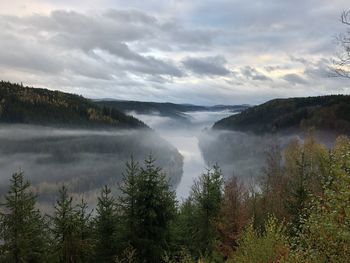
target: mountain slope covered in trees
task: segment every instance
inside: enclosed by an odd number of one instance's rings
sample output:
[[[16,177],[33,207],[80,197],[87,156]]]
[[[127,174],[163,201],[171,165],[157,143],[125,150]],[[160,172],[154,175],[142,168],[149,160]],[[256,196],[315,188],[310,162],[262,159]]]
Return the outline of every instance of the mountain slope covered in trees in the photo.
[[[213,127],[215,129],[233,130],[247,132],[247,131],[259,134],[278,132],[282,132],[285,130],[299,130],[305,128],[309,128],[313,127],[319,130],[329,130],[338,133],[350,133],[350,95],[332,95],[330,96],[325,96],[301,98],[278,99],[272,100],[260,105],[246,109],[239,114],[225,118],[215,123]]]
[[[52,91],[45,89],[33,88],[2,81],[0,83],[0,122],[5,123],[18,123],[48,125],[56,125],[80,127],[108,127],[131,128],[146,128],[146,125],[132,116],[128,116],[114,108],[100,107],[92,101],[77,95],[56,91]]]

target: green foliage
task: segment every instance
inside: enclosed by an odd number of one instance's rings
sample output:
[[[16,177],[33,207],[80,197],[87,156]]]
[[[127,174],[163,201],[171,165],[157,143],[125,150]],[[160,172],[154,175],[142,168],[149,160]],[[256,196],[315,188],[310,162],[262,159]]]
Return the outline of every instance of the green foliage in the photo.
[[[189,251],[183,248],[183,249],[180,250],[178,254],[175,258],[173,258],[167,255],[166,254],[163,258],[164,263],[196,263],[196,262],[193,258]]]
[[[159,167],[154,164],[155,160],[150,156],[145,162],[145,167],[140,169],[140,171],[137,177],[137,181],[135,216],[136,225],[134,226],[135,236],[135,247],[137,250],[141,262],[160,262],[165,250],[168,248],[170,235],[170,224],[175,215],[175,193],[169,189],[169,185],[164,174]]]
[[[23,172],[19,172],[12,175],[10,188],[7,195],[6,194],[4,208],[0,214],[0,222],[1,226],[0,231],[1,249],[0,262],[12,262],[16,263],[23,262],[44,262],[46,255],[46,244],[47,238],[44,231],[45,227],[43,218],[35,207],[36,197],[30,190],[30,184],[24,180]]]
[[[131,116],[128,116],[114,108],[100,107],[92,101],[77,95],[44,89],[25,87],[17,84],[13,84],[8,82],[0,81],[0,122],[11,123],[26,123],[44,125],[61,125],[96,127],[146,128],[145,124]]]
[[[75,226],[76,230],[78,251],[77,256],[77,262],[85,263],[86,262],[90,262],[93,255],[92,250],[93,252],[93,245],[92,218],[92,214],[89,210],[87,203],[81,198],[81,202],[76,205],[75,210]]]
[[[98,199],[97,209],[97,215],[95,219],[95,255],[95,261],[100,262],[106,263],[110,262],[114,262],[117,255],[118,250],[117,233],[117,215],[116,204],[115,200],[111,194],[111,190],[108,186],[104,186]]]
[[[206,173],[202,174],[200,178],[194,183],[190,196],[187,202],[185,202],[180,211],[180,220],[182,220],[182,225],[179,227],[182,228],[182,233],[187,235],[183,238],[188,238],[191,240],[189,246],[192,252],[198,258],[203,256],[212,260],[213,251],[216,246],[218,234],[216,230],[216,222],[220,212],[223,190],[223,179],[221,171],[219,167],[216,164],[212,169],[208,169]]]
[[[137,209],[138,187],[138,182],[140,170],[138,163],[134,161],[132,156],[130,162],[126,162],[126,171],[123,176],[123,180],[120,186],[121,193],[118,204],[121,210],[121,221],[123,225],[123,231],[124,243],[132,247],[135,247],[137,243],[137,237],[135,232],[135,228],[137,224],[137,220],[136,213]]]
[[[311,203],[311,211],[309,216],[304,225],[300,235],[296,241],[298,245],[296,249],[289,259],[290,262],[328,262],[337,263],[350,261],[350,191],[349,187],[350,183],[350,139],[343,137],[337,139],[336,145],[329,155],[328,170],[328,174],[324,177],[323,186],[324,194],[320,197],[315,195]]]
[[[247,263],[261,263],[280,262],[288,253],[289,249],[285,232],[283,225],[279,223],[275,217],[270,216],[265,224],[264,231],[254,229],[252,222],[248,225],[239,243],[239,247],[228,262]]]
[[[52,254],[51,254],[53,262],[68,263],[78,262],[78,245],[76,233],[76,226],[74,209],[72,203],[72,197],[69,197],[67,188],[63,185],[59,191],[59,196],[56,202],[54,213],[52,217],[52,226],[51,230],[53,237],[52,244]]]

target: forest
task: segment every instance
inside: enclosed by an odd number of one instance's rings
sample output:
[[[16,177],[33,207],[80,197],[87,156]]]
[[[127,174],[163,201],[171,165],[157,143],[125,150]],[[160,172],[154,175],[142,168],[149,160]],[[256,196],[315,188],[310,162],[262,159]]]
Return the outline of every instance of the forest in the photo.
[[[62,262],[66,263],[85,262],[180,262],[184,263],[199,262],[237,262],[241,263],[298,262],[350,262],[350,138],[340,135],[330,149],[319,143],[310,131],[304,140],[292,139],[284,149],[277,143],[271,145],[266,152],[264,167],[257,179],[247,183],[236,177],[225,179],[218,165],[206,169],[194,183],[190,195],[186,200],[178,201],[161,168],[157,167],[151,154],[141,165],[132,158],[126,163],[122,182],[117,186],[105,186],[101,189],[94,209],[88,207],[83,197],[79,200],[70,196],[69,185],[61,185],[52,214],[45,214],[36,208],[37,195],[25,177],[25,171],[16,171],[10,179],[10,187],[2,202],[0,217],[0,262]],[[122,194],[118,197],[112,195],[112,187],[118,187]]]
[[[3,81],[0,81],[0,123],[20,123],[57,126],[84,127],[94,128],[99,127],[130,128],[147,128],[146,124],[131,116],[129,116],[113,108],[104,107],[100,107],[90,100],[78,95],[56,91],[52,91],[45,89],[25,87],[21,84],[17,84]]]
[[[301,98],[275,99],[260,105],[246,109],[239,114],[228,117],[215,123],[213,129],[220,129],[233,130],[247,132],[247,131],[259,134],[273,133],[293,130],[296,131],[303,129],[308,129],[314,127],[320,130],[326,130],[341,133],[350,133],[350,95],[330,95],[324,96]]]

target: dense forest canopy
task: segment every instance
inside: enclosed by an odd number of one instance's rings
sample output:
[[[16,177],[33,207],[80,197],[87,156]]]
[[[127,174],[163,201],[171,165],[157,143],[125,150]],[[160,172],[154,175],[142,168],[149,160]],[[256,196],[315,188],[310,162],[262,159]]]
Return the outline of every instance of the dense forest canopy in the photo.
[[[302,98],[276,99],[272,100],[260,105],[246,109],[239,114],[228,117],[219,121],[214,124],[213,129],[233,130],[247,132],[247,131],[259,134],[282,132],[286,130],[299,130],[314,127],[319,130],[328,130],[338,133],[350,133],[350,95],[332,95],[325,96]]]
[[[45,125],[55,125],[75,127],[106,127],[129,128],[146,128],[146,125],[132,116],[128,116],[114,108],[100,107],[90,100],[77,95],[56,91],[52,91],[45,89],[26,87],[21,85],[8,82],[0,81],[0,122],[5,123],[19,123]]]

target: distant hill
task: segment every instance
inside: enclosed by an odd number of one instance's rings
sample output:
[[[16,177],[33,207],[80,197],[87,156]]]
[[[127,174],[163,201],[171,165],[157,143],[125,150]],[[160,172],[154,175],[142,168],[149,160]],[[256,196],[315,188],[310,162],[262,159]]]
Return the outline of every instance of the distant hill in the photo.
[[[213,129],[220,129],[241,131],[245,132],[249,131],[258,134],[270,133],[293,129],[298,130],[313,127],[320,130],[330,130],[339,133],[350,133],[350,95],[332,95],[326,96],[300,98],[278,99],[272,100],[260,105],[246,109],[239,114],[222,119],[214,124]]]
[[[223,111],[223,110],[235,112],[239,112],[249,107],[248,105],[227,105],[205,106],[201,106],[189,104],[160,103],[156,102],[125,101],[113,100],[100,100],[95,102],[99,105],[110,107],[117,109],[123,112],[130,112],[132,111],[138,114],[158,114],[162,116],[174,118],[185,119],[188,117],[183,113],[189,112],[202,111]]]
[[[143,122],[131,116],[128,116],[122,112],[114,108],[100,107],[90,100],[77,95],[56,91],[52,91],[45,89],[33,88],[2,81],[0,83],[0,123],[21,123],[28,124],[51,125],[73,126],[82,127],[109,127],[132,128],[143,128],[147,127]]]

